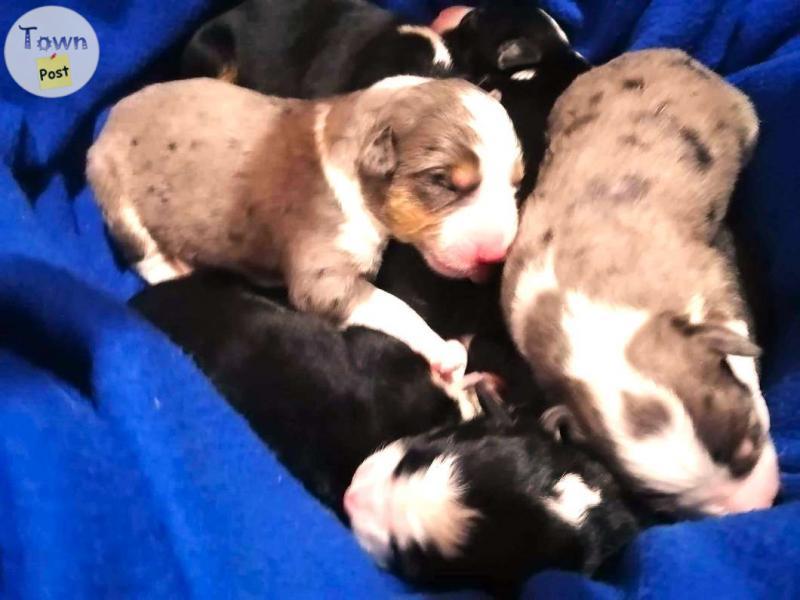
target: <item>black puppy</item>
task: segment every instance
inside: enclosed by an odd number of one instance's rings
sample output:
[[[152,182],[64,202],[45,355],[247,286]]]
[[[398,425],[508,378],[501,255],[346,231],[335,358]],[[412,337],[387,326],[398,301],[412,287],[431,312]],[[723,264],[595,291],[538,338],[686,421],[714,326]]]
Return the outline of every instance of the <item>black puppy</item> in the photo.
[[[382,563],[407,578],[420,582],[510,584],[537,569],[556,566],[590,571],[632,536],[637,525],[605,469],[578,449],[562,447],[539,423],[535,411],[525,409],[512,417],[495,394],[489,378],[477,384],[484,413],[465,423],[455,401],[432,381],[426,361],[389,336],[357,327],[339,331],[321,320],[286,309],[283,289],[258,290],[230,275],[199,273],[144,290],[130,304],[190,353],[231,404],[246,417],[255,431],[310,491],[350,521],[361,544]]]
[[[476,82],[489,90],[500,92],[502,102],[513,122],[525,153],[526,175],[519,193],[520,200],[526,198],[533,188],[546,145],[545,134],[547,118],[556,100],[575,78],[590,69],[589,63],[573,49],[564,31],[549,14],[527,3],[509,3],[470,10],[455,28],[443,33],[443,38],[453,57],[454,70],[479,78]]]
[[[343,494],[357,466],[364,458],[389,441],[462,420],[458,402],[432,380],[428,362],[399,341],[379,332],[357,326],[340,331],[320,318],[289,310],[284,288],[256,289],[233,275],[201,272],[143,290],[129,304],[191,354],[228,401],[245,416],[258,435],[274,449],[278,457],[319,499],[341,513]]]
[[[391,13],[364,0],[246,0],[238,6],[204,24],[191,39],[182,57],[182,75],[186,77],[219,77],[269,95],[305,98],[316,98],[361,89],[388,76],[406,74],[441,76],[451,72],[452,60],[440,37],[430,29],[403,23]]]

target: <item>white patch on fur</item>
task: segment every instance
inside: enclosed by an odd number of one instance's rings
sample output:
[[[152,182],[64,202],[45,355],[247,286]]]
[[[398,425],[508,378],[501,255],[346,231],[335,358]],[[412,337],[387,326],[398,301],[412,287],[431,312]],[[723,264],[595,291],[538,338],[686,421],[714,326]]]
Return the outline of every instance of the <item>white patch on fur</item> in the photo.
[[[690,324],[695,325],[699,324],[705,321],[705,299],[699,294],[694,294],[691,298],[687,307],[686,310]]]
[[[404,342],[413,350],[421,354],[432,364],[441,365],[444,371],[459,369],[466,365],[466,351],[461,344],[456,345],[450,342],[446,342],[428,326],[426,322],[409,306],[402,300],[378,288],[374,288],[369,295],[354,307],[344,325],[359,325],[381,331]]]
[[[391,534],[388,507],[391,490],[393,472],[406,451],[403,441],[397,441],[369,456],[357,469],[347,493],[354,492],[368,496],[368,502],[361,503],[356,511],[348,511],[351,527],[361,547],[372,556],[380,565],[385,566],[391,553]]]
[[[553,17],[543,10],[539,9],[542,15],[546,18],[562,40],[569,45],[569,38],[559,24],[555,20]]]
[[[328,148],[325,137],[325,131],[330,105],[321,104],[317,110],[314,128],[315,140],[325,178],[332,191],[343,214],[344,219],[335,243],[340,248],[352,256],[362,273],[372,273],[377,266],[386,240],[385,229],[366,207],[360,184],[350,165],[347,169],[336,163],[336,157],[329,155]]]
[[[730,479],[727,470],[714,464],[706,448],[696,436],[692,420],[680,399],[670,390],[643,376],[626,359],[626,349],[634,336],[650,317],[647,311],[625,306],[615,306],[596,301],[579,292],[570,291],[565,294],[566,302],[561,324],[570,346],[570,353],[565,368],[567,376],[585,382],[615,446],[615,451],[627,472],[646,484],[651,490],[677,495],[679,503],[688,508],[700,507],[707,501],[708,495],[717,485]],[[655,434],[637,439],[631,435],[622,393],[659,400],[669,414],[669,424]]]
[[[519,71],[512,74],[510,78],[513,80],[522,81],[528,81],[534,79],[538,74],[536,69],[531,68]]]
[[[739,381],[747,387],[753,397],[758,417],[765,431],[770,431],[770,415],[761,388],[755,357],[732,356],[728,355],[726,360],[734,375]],[[732,331],[749,339],[750,335],[748,325],[742,320],[728,321],[725,326]]]
[[[540,295],[546,292],[557,291],[559,286],[554,267],[554,255],[551,247],[547,252],[541,264],[531,263],[525,266],[517,280],[513,295],[511,306],[510,330],[513,338],[519,348],[524,347],[525,325],[527,317]]]
[[[384,90],[394,90],[418,86],[430,81],[433,79],[425,77],[412,75],[398,75],[384,78],[372,85],[369,89]]]
[[[478,142],[473,149],[479,160],[481,172],[481,184],[465,204],[442,219],[436,244],[438,261],[456,270],[465,265],[452,263],[462,263],[469,258],[464,250],[472,244],[476,248],[491,241],[492,245],[508,248],[516,235],[519,219],[515,195],[517,191],[512,184],[513,173],[522,156],[520,145],[511,121],[502,105],[488,94],[476,88],[461,93],[460,100],[471,116],[471,127],[478,137]]]
[[[356,471],[347,494],[354,493],[360,495],[360,501],[349,513],[352,528],[361,546],[381,564],[385,566],[390,555],[392,538],[400,549],[408,549],[413,543],[434,545],[445,557],[451,558],[457,555],[469,531],[469,526],[479,513],[461,504],[462,490],[453,456],[439,456],[426,468],[407,476],[393,477],[394,471],[407,450],[402,439],[375,453],[362,463]]]
[[[410,25],[403,25],[398,28],[398,33],[405,34],[417,35],[424,38],[430,42],[434,52],[433,63],[446,68],[452,67],[452,57],[441,36],[429,27]]]
[[[144,257],[132,266],[146,282],[153,285],[189,274],[192,269],[182,261],[165,257],[160,251],[157,244],[143,224],[138,214],[133,207],[128,204],[124,204],[119,211],[118,219],[123,225],[129,235],[134,235],[142,246]]]
[[[471,521],[479,515],[477,511],[464,506],[461,502],[462,492],[454,456],[437,456],[428,467],[408,476],[401,476],[395,480],[389,499],[389,512],[393,536],[400,549],[407,549],[414,543],[422,545],[433,544],[445,558],[456,558],[468,534]]]
[[[168,259],[160,253],[155,253],[147,256],[140,261],[134,264],[135,269],[145,281],[152,285],[179,278],[191,273],[192,269],[180,261],[172,259]]]
[[[142,245],[145,256],[159,253],[158,246],[142,222],[138,214],[134,208],[128,204],[121,202],[121,207],[119,213],[119,220],[123,223],[126,230],[131,234],[135,235]]]
[[[551,511],[558,515],[561,519],[577,528],[583,524],[587,517],[590,510],[601,503],[602,499],[600,491],[586,485],[582,478],[574,473],[567,473],[556,483],[553,489],[554,495],[545,499],[545,503]]]

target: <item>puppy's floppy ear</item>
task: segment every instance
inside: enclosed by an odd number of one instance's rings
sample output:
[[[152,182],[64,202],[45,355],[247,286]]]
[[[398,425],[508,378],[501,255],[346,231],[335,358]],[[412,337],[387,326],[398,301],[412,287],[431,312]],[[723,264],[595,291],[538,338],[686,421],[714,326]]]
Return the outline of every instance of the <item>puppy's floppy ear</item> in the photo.
[[[525,66],[530,66],[538,64],[542,59],[542,53],[541,49],[530,41],[524,38],[515,38],[507,41],[500,45],[497,51],[497,67],[502,71],[514,69]]]
[[[690,327],[690,334],[692,339],[702,343],[711,349],[721,354],[726,355],[749,357],[756,357],[760,355],[761,351],[760,347],[744,336],[731,330],[723,325],[706,323]]]
[[[586,437],[573,412],[566,405],[556,405],[546,410],[540,418],[540,423],[545,430],[557,441],[584,441]]]
[[[357,162],[358,169],[364,176],[383,179],[388,179],[393,175],[397,165],[396,143],[394,131],[389,124],[376,129],[371,136],[367,137],[367,142],[361,150]]]

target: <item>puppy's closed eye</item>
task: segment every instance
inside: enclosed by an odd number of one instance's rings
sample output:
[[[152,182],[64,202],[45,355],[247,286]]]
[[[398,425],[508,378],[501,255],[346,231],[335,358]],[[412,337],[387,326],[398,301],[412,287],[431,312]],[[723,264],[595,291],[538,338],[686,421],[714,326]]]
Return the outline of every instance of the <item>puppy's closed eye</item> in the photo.
[[[461,195],[467,194],[475,190],[480,184],[481,179],[480,174],[476,168],[471,165],[456,165],[449,168],[439,168],[428,171],[427,175],[431,183],[450,192]]]

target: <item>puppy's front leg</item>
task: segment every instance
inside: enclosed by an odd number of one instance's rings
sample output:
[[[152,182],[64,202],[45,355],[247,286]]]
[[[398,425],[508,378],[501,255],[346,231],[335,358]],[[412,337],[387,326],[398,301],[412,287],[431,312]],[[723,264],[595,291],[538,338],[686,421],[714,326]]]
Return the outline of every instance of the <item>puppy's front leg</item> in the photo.
[[[455,340],[446,341],[433,331],[413,309],[400,299],[374,286],[357,274],[343,268],[303,265],[290,273],[287,281],[292,304],[300,310],[326,316],[345,326],[358,325],[381,331],[398,339],[426,358],[435,372],[446,381],[460,380],[466,370],[467,354],[463,344]]]
[[[461,378],[465,372],[467,361],[467,353],[463,345],[457,340],[445,341],[429,327],[425,321],[409,306],[403,301],[389,293],[364,282],[370,289],[360,296],[345,321],[346,325],[359,325],[382,331],[406,343],[410,348],[426,357],[435,371],[446,380],[450,381]]]

